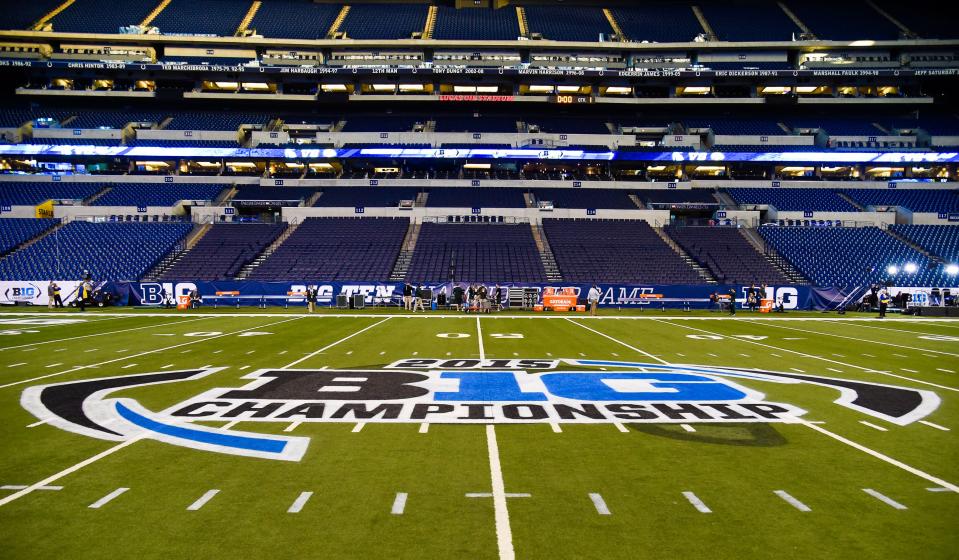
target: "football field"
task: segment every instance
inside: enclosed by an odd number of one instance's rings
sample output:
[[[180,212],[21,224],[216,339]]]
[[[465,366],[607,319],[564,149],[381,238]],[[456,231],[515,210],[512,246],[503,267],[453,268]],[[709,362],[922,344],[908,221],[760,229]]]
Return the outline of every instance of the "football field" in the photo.
[[[454,558],[487,559],[626,558],[956,558],[959,511],[959,321],[826,315],[611,314],[593,318],[577,315],[404,315],[396,313],[174,312],[0,313],[0,558]]]

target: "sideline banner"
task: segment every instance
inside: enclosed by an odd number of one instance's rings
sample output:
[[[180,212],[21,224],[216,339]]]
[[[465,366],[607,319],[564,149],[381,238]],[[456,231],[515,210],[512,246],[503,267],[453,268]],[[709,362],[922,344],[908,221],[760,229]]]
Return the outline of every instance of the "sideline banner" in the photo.
[[[301,297],[307,286],[317,286],[319,306],[335,304],[336,296],[362,294],[366,305],[383,305],[396,304],[402,295],[403,283],[379,282],[324,282],[320,281],[284,282],[221,281],[213,282],[183,280],[178,281],[114,283],[110,285],[119,305],[139,305],[158,306],[164,304],[161,292],[177,297],[186,295],[195,289],[204,300],[203,307],[214,305],[269,306],[306,305],[305,298]],[[648,308],[652,309],[675,308],[709,309],[709,298],[712,293],[728,294],[731,289],[737,293],[737,307],[744,308],[748,286],[730,285],[642,285],[598,284],[602,294],[599,302],[601,307]],[[814,300],[810,286],[770,286],[764,297],[777,302],[781,297],[785,310],[808,309]],[[506,301],[508,288],[527,288],[536,292],[536,304],[542,303],[543,292],[547,289],[571,288],[582,304],[591,285],[572,283],[500,283]],[[433,290],[434,297],[444,292],[450,299],[454,286],[468,287],[466,282],[451,283],[423,283],[421,288]],[[496,283],[485,283],[492,299]]]

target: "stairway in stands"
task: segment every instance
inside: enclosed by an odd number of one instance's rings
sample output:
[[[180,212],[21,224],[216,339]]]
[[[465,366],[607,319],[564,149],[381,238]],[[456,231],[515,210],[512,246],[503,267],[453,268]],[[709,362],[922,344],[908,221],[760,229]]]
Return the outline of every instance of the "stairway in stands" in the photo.
[[[531,224],[532,234],[540,256],[546,275],[548,281],[553,282],[561,282],[563,278],[556,262],[555,257],[550,247],[547,239],[540,226],[536,224]]]
[[[250,274],[257,268],[279,248],[296,230],[300,226],[302,222],[298,222],[294,221],[289,223],[283,233],[249,263],[240,270],[236,277],[237,281],[249,278]]]
[[[841,191],[835,191],[838,197],[846,201],[852,205],[860,211],[865,211],[865,207],[861,204],[857,202],[849,196]]]
[[[411,222],[408,229],[390,276],[390,281],[397,282],[404,281],[409,270],[419,233],[421,228],[421,224],[417,222]]]
[[[146,281],[157,281],[189,252],[209,231],[213,226],[208,223],[204,224],[195,224],[193,230],[187,235],[185,244],[179,245],[159,262],[141,278]]]
[[[738,230],[748,242],[772,265],[777,269],[793,284],[809,284],[808,280],[794,267],[771,246],[765,242],[755,228],[742,228]]]
[[[709,284],[718,284],[716,278],[711,274],[709,270],[703,267],[698,263],[683,249],[671,238],[665,232],[662,227],[654,227],[652,228],[661,239],[675,252],[698,274],[703,281]]]

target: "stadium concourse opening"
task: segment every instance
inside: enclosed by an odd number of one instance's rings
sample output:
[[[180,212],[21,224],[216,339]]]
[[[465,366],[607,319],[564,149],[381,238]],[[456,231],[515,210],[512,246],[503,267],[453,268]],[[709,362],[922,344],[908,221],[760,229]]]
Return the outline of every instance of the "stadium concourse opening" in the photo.
[[[524,1],[134,0],[38,0],[7,5],[0,27],[0,406],[0,530],[4,558],[214,558],[288,555],[313,558],[769,558],[848,558],[954,558],[959,500],[955,397],[959,367],[959,34],[939,2],[896,2]]]

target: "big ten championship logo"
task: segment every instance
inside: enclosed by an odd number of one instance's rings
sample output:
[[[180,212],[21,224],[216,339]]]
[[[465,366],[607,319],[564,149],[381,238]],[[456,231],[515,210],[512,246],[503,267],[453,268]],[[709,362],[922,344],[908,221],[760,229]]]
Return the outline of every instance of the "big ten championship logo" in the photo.
[[[140,283],[141,294],[141,304],[146,305],[160,305],[171,299],[176,300],[181,296],[186,296],[192,291],[197,289],[196,284],[188,282],[178,283],[157,283]]]
[[[48,425],[92,437],[115,441],[146,438],[206,451],[296,461],[304,455],[309,438],[213,428],[195,422],[213,421],[272,422],[353,422],[479,424],[498,423],[588,423],[799,422],[805,411],[790,404],[770,402],[751,385],[762,383],[785,384],[807,383],[834,388],[839,394],[836,404],[900,425],[919,420],[937,408],[940,399],[932,392],[872,383],[799,374],[716,367],[566,359],[401,359],[380,369],[263,369],[244,376],[245,386],[212,388],[158,412],[150,411],[132,398],[111,397],[112,393],[135,387],[199,380],[224,368],[162,372],[65,382],[25,389],[20,404]]]
[[[772,301],[776,306],[781,300],[783,309],[797,309],[799,306],[799,293],[797,289],[793,287],[766,287],[764,294],[761,287],[754,287],[758,299],[767,299]],[[741,298],[739,298],[739,305],[744,308],[748,307],[749,303],[748,297],[751,287],[744,286],[740,288]],[[757,299],[757,306],[760,302]]]

